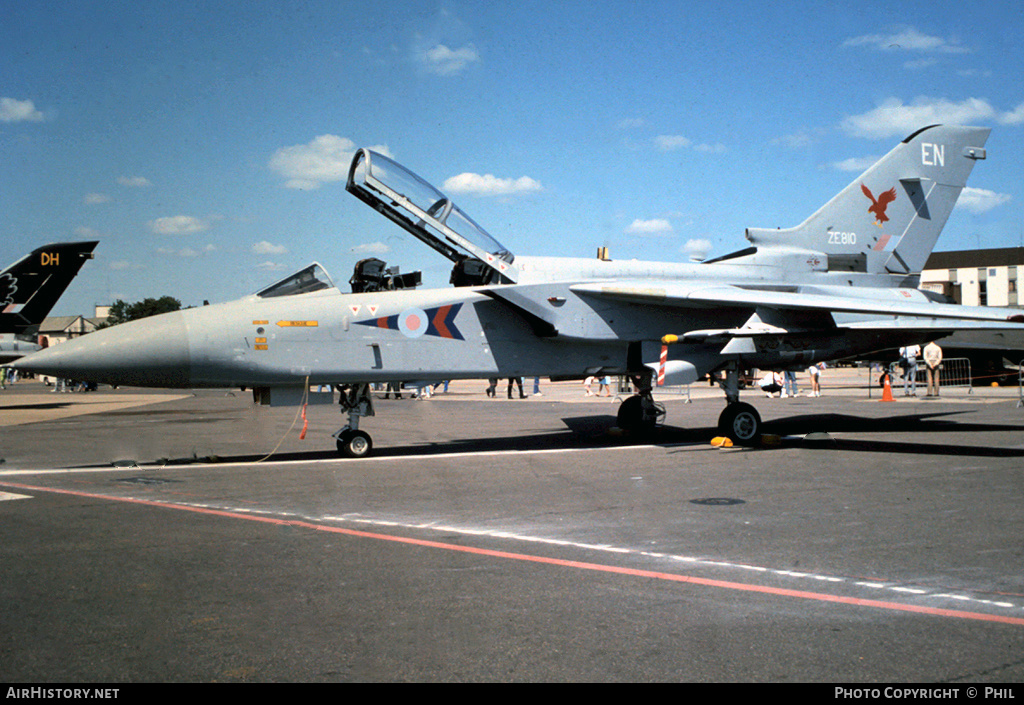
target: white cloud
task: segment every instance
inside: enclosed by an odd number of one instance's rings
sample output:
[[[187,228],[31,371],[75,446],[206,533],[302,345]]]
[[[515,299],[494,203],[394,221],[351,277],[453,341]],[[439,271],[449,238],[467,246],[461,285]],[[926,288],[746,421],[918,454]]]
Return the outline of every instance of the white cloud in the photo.
[[[861,173],[865,171],[881,159],[879,154],[874,156],[856,157],[833,163],[833,167],[841,171]]]
[[[962,208],[974,214],[981,214],[986,212],[1011,200],[1011,196],[1007,194],[1000,194],[989,190],[969,187],[965,187],[961,193],[956,204],[956,208]]]
[[[0,99],[0,122],[42,122],[45,118],[44,114],[36,109],[32,100],[28,100],[20,101],[12,98],[4,97]]]
[[[772,144],[780,144],[786,147],[795,149],[809,146],[815,142],[816,140],[809,132],[804,131],[778,137],[772,140]]]
[[[660,135],[655,138],[655,143],[661,151],[674,151],[679,149],[690,148],[697,152],[706,153],[720,153],[726,151],[726,147],[719,143],[712,144],[704,143],[694,143],[689,139],[681,135]]]
[[[909,105],[896,98],[886,99],[875,108],[865,113],[844,118],[841,123],[841,129],[849,135],[874,139],[897,137],[902,138],[925,126],[937,124],[971,125],[994,120],[1003,124],[1014,125],[1024,121],[1024,103],[1010,112],[1000,112],[984,99],[968,98],[958,103],[944,98],[917,97]]]
[[[645,122],[643,118],[626,118],[619,121],[616,125],[617,129],[624,130],[632,129],[642,127],[644,126]]]
[[[442,187],[444,191],[455,194],[468,194],[480,196],[508,195],[520,193],[533,192],[543,190],[540,182],[526,176],[515,179],[498,178],[490,174],[482,175],[466,172],[450,178],[445,181]]]
[[[669,151],[689,147],[693,142],[686,137],[679,135],[660,135],[655,138],[655,142],[659,148],[664,151]]]
[[[358,254],[384,254],[390,252],[391,248],[385,243],[377,241],[377,242],[364,243],[351,248],[351,252]]]
[[[254,254],[261,255],[282,255],[288,252],[287,248],[283,245],[276,245],[266,241],[260,241],[253,244],[251,250]]]
[[[722,153],[726,151],[726,147],[720,143],[708,144],[704,143],[694,145],[693,150],[702,153]]]
[[[626,233],[644,235],[663,235],[672,233],[673,229],[670,223],[667,219],[655,219],[647,220],[635,219],[626,230]]]
[[[321,184],[347,179],[348,170],[357,148],[354,142],[350,139],[328,134],[316,137],[307,144],[284,147],[277,150],[270,159],[269,167],[287,179],[285,186],[292,189],[310,190],[318,188]],[[386,145],[377,145],[369,148],[386,156],[392,156]]]
[[[90,205],[94,205],[107,203],[111,201],[110,195],[99,193],[90,193],[85,196],[83,200],[84,203]]]
[[[909,28],[904,30],[887,34],[871,34],[847,39],[842,46],[863,46],[882,51],[913,51],[947,53],[969,53],[971,50],[961,45],[955,40],[949,40],[934,36],[924,34],[913,28]]]
[[[204,231],[209,227],[205,221],[191,216],[180,215],[167,217],[157,218],[149,223],[150,228],[154,233],[164,235],[176,235],[189,234]]]
[[[272,271],[284,269],[284,265],[270,261],[265,261],[256,265],[255,264],[255,268],[262,271]]]
[[[940,62],[934,58],[921,58],[905,62],[904,61],[903,67],[909,70],[923,70],[936,65]]]
[[[1002,113],[999,117],[999,122],[1004,125],[1016,125],[1024,123],[1024,103],[1020,103],[1014,110]]]
[[[142,188],[152,186],[151,182],[147,178],[140,176],[134,176],[130,177],[122,176],[117,179],[118,184],[132,188]]]
[[[164,247],[157,247],[156,252],[163,255],[172,255],[185,258],[195,258],[211,252],[216,251],[216,247],[210,243],[200,249],[196,249],[191,247],[184,247],[179,249]]]
[[[691,239],[686,242],[681,251],[688,255],[690,259],[698,261],[706,259],[713,247],[711,241],[707,239]]]
[[[452,49],[445,45],[439,44],[417,53],[417,59],[429,72],[444,76],[456,74],[464,70],[467,66],[480,60],[479,53],[473,45],[469,44],[458,49]]]
[[[127,271],[144,269],[146,267],[139,263],[127,261],[128,260],[117,260],[109,263],[108,268],[114,271]]]

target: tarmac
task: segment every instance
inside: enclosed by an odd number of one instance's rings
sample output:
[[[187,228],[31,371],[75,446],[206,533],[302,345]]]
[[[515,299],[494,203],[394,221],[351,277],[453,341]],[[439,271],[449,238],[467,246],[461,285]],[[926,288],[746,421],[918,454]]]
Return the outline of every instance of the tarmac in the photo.
[[[770,398],[754,389],[740,395],[762,414],[769,443],[757,449],[713,447],[723,393],[705,383],[655,393],[669,413],[654,437],[632,438],[614,428],[617,397],[587,397],[580,382],[541,382],[542,395],[508,400],[504,379],[494,400],[484,396],[485,380],[457,381],[429,399],[380,400],[362,427],[374,436],[375,455],[357,460],[338,459],[331,434],[345,422],[335,406],[309,406],[305,420],[292,409],[257,407],[243,390],[160,391],[123,389],[59,395],[34,382],[19,382],[0,394],[0,680],[10,683],[289,682],[795,682],[816,684],[831,698],[834,684],[932,683],[960,690],[998,686],[1014,697],[1024,674],[1024,415],[1018,386],[944,389],[940,398],[904,397],[900,386],[886,403],[865,369],[829,369],[822,377],[822,397]]]

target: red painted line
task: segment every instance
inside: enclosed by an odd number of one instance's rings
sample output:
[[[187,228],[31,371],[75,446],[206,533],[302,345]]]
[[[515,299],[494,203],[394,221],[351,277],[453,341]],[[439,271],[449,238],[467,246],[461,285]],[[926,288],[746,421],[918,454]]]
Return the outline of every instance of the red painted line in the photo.
[[[702,586],[856,606],[937,616],[1024,626],[1024,618],[912,605],[887,601],[840,596],[814,592],[719,580],[669,573],[495,550],[344,528],[299,520],[282,519],[224,510],[174,504],[159,501],[120,497],[93,493],[4,482],[0,485],[28,491],[60,494],[134,504],[283,526],[290,526],[331,533],[465,553],[509,560],[524,561],[569,568],[676,582]]]

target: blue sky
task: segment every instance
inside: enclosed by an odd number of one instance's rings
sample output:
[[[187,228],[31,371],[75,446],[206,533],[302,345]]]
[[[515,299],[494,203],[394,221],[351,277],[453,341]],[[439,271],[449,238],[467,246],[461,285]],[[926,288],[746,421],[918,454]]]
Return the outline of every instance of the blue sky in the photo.
[[[1024,240],[1024,2],[1007,2],[622,2],[241,2],[0,1],[0,230],[5,264],[49,240],[99,239],[97,253],[58,304],[55,314],[90,313],[94,304],[172,294],[188,306],[244,296],[316,259],[344,289],[356,260],[375,255],[405,270],[422,269],[428,285],[446,286],[450,263],[345,192],[344,177],[353,150],[375,146],[442,189],[491,234],[517,254],[593,257],[597,246],[609,246],[613,257],[686,261],[693,250],[716,256],[744,247],[743,228],[795,226],[914,129],[938,122],[991,126],[987,160],[979,164],[936,249],[1020,246]]]

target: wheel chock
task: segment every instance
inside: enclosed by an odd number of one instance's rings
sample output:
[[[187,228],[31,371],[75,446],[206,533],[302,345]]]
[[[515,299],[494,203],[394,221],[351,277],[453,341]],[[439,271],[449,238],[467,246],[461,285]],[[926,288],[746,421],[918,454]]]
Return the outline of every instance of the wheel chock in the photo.
[[[711,441],[711,446],[722,448],[726,448],[733,447],[733,441],[727,437],[717,436],[719,437],[714,437]]]

